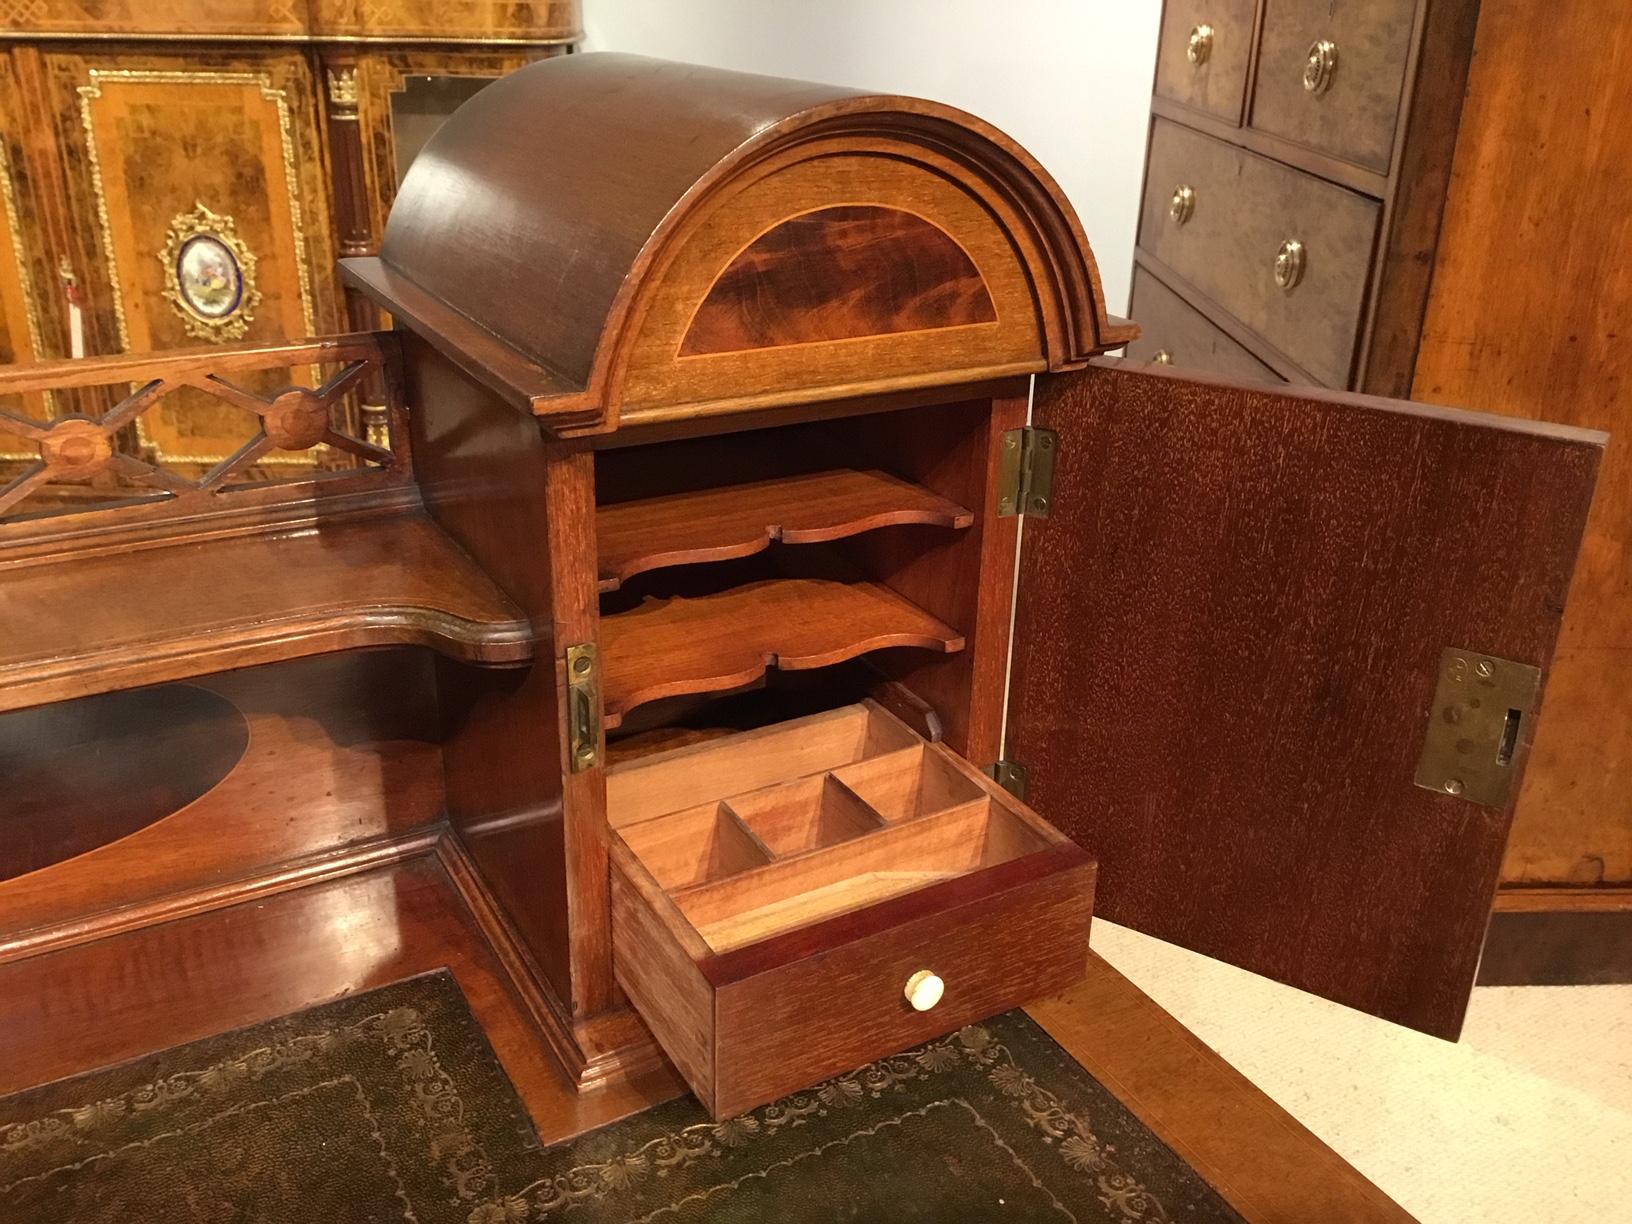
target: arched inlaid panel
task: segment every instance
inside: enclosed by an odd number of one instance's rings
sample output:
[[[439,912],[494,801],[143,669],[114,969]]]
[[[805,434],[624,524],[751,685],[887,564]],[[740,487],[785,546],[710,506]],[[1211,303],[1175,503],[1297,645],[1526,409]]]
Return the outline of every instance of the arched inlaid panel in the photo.
[[[239,763],[249,743],[248,724],[239,709],[223,696],[198,687],[176,684],[94,696],[11,712],[0,717],[0,777],[6,779],[0,797],[0,882],[67,860],[130,835],[180,810],[213,789]]]
[[[932,162],[934,153],[890,145],[876,153],[858,153],[837,142],[816,141],[756,165],[753,174],[700,204],[653,262],[641,302],[632,309],[631,337],[621,345],[620,372],[611,392],[623,421],[647,421],[777,397],[788,403],[808,390],[829,392],[887,383],[891,388],[954,381],[966,370],[987,378],[1035,372],[1046,365],[1039,309],[1028,266],[995,207]]]
[[[715,281],[692,319],[679,353],[684,356],[731,352],[993,322],[998,318],[991,294],[970,256],[948,233],[911,212],[876,204],[846,204],[813,210],[775,225],[740,252]]]

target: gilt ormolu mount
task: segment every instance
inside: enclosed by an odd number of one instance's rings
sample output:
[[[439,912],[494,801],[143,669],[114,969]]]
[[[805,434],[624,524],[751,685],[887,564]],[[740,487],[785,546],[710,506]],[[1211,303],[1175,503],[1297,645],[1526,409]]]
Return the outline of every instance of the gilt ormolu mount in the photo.
[[[1602,439],[1595,435],[1384,402],[1233,387],[1093,359],[1133,333],[1109,317],[1081,228],[1051,178],[1009,139],[940,105],[605,54],[538,64],[482,91],[437,133],[403,184],[379,256],[344,270],[397,321],[392,336],[318,342],[279,353],[286,365],[342,361],[339,345],[374,353],[400,406],[391,456],[346,451],[369,468],[220,492],[11,523],[4,581],[139,583],[144,574],[192,575],[199,624],[155,617],[159,591],[116,606],[95,644],[123,662],[65,673],[55,660],[90,648],[27,604],[37,702],[189,677],[233,702],[251,724],[245,760],[296,800],[271,858],[247,820],[223,840],[190,816],[234,781],[114,842],[0,884],[0,917],[29,949],[242,898],[434,852],[573,1078],[586,1087],[635,1069],[654,1053],[629,1003],[707,1106],[724,1115],[1069,984],[1082,970],[1097,857],[1103,913],[1395,1019],[1454,1034],[1470,985],[1507,815],[1411,785],[1441,650],[1451,644],[1542,667],[1549,657]],[[1057,441],[1046,517],[1005,506],[1005,444],[1026,437],[1029,375],[1039,375],[1034,421]],[[267,437],[344,387],[322,393],[241,391]],[[5,903],[53,874],[76,881],[79,913],[32,902]],[[982,772],[1003,756],[1029,771],[1028,807]],[[306,788],[306,760],[392,759]],[[113,875],[119,854],[151,854],[151,892]],[[1464,544],[1496,516],[1509,527],[1475,555]],[[121,530],[143,550],[108,552]]]

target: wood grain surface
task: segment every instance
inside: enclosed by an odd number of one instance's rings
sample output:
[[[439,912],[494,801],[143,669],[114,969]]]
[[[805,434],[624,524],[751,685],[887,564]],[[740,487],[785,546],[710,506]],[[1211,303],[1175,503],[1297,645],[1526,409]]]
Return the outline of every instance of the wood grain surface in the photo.
[[[1369,3],[1334,3],[1330,0],[1273,0],[1265,6],[1250,121],[1252,126],[1383,173],[1389,169],[1418,0],[1373,0]],[[1303,74],[1309,48],[1318,40],[1332,41],[1337,47],[1337,65],[1327,89],[1317,94],[1305,89]]]
[[[1256,16],[1256,0],[1170,0],[1164,5],[1156,64],[1155,94],[1204,111],[1230,123],[1238,124],[1242,121],[1248,79],[1254,47]],[[1197,63],[1190,55],[1191,33],[1204,25],[1211,27],[1212,35],[1206,56]]]
[[[1105,317],[1102,291],[1081,227],[1056,185],[1033,159],[994,128],[930,102],[604,53],[533,64],[481,91],[440,129],[403,184],[381,244],[380,265],[404,278],[401,287],[371,273],[356,280],[395,315],[401,288],[463,314],[518,361],[549,369],[562,383],[561,392],[530,395],[532,408],[563,434],[609,430],[626,400],[667,417],[728,403],[739,409],[993,377],[1071,362],[1128,337]],[[759,236],[793,216],[859,202],[915,213],[956,239],[985,281],[997,314],[995,321],[822,343],[814,358],[796,345],[674,360],[693,315],[726,266]],[[538,124],[527,116],[571,112],[575,123]],[[548,192],[532,186],[539,165],[552,167]],[[503,302],[531,300],[528,312],[507,311]]]
[[[756,554],[775,540],[788,545],[821,542],[893,525],[928,524],[958,529],[972,524],[974,514],[944,497],[880,471],[844,469],[774,480],[720,487],[600,507],[595,517],[601,591],[613,590],[633,575],[663,566],[728,559]]]
[[[0,804],[0,882],[108,845],[172,815],[210,791],[238,765],[249,743],[249,728],[242,712],[231,702],[200,687],[169,685],[44,706],[26,716],[0,717],[0,771],[7,779],[7,797]]]
[[[441,818],[445,806],[432,656],[413,649],[343,652],[205,677],[192,682],[34,707],[0,715],[11,784],[0,796],[0,811],[37,822],[36,837],[85,837],[143,809],[150,818],[72,856],[0,882],[0,962],[326,876],[415,838]],[[1,859],[10,864],[27,840],[13,831]],[[234,758],[212,785],[203,785],[229,754]]]
[[[1143,267],[1134,268],[1130,309],[1144,331],[1126,348],[1129,359],[1151,362],[1159,352],[1167,355],[1169,363],[1178,368],[1254,381],[1281,382],[1278,374]]]
[[[532,635],[517,610],[422,512],[322,522],[291,531],[179,543],[143,550],[135,568],[128,553],[85,550],[52,564],[8,569],[0,598],[11,630],[0,653],[0,710],[134,685],[186,678],[230,668],[361,646],[423,644],[471,661],[518,663],[532,657]]]
[[[1460,646],[1545,668],[1549,662],[1601,452],[1602,434],[1328,393],[1237,387],[1109,361],[1043,382],[1036,407],[1040,422],[1061,432],[1052,514],[1025,531],[1008,754],[1029,766],[1031,803],[1103,863],[1100,908],[1105,917],[1391,1019],[1450,1037],[1460,1028],[1496,881],[1510,813],[1413,786],[1442,648]]]
[[[1276,348],[1292,356],[1324,385],[1347,386],[1365,299],[1367,269],[1380,218],[1380,205],[1373,200],[1160,118],[1153,125],[1139,235],[1141,248],[1171,267]],[[1273,280],[1279,244],[1290,239],[1304,243],[1307,263],[1301,283],[1288,291]],[[1181,185],[1191,186],[1196,196],[1192,217],[1180,226],[1169,215],[1170,194]]]
[[[955,653],[966,644],[962,635],[881,584],[814,578],[781,578],[749,583],[697,598],[654,598],[634,608],[604,617],[600,625],[603,660],[602,698],[606,728],[616,728],[631,708],[666,696],[733,689],[752,681],[771,667],[793,670],[823,667],[881,648],[907,646]]]
[[[1571,7],[1546,38],[1535,38],[1535,22],[1544,9],[1531,0],[1486,0],[1481,8],[1474,61],[1412,397],[1610,430],[1612,437],[1548,688],[1547,716],[1538,734],[1502,875],[1507,885],[1632,886],[1632,530],[1632,438],[1627,437],[1632,366],[1624,322],[1632,310],[1632,279],[1624,254],[1632,245],[1632,117],[1621,103],[1632,62],[1632,11],[1621,5]]]

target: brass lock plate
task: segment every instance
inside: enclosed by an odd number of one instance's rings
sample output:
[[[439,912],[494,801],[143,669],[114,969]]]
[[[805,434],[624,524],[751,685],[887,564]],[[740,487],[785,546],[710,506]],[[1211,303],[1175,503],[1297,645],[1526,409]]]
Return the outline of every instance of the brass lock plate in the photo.
[[[1541,669],[1462,648],[1446,648],[1443,652],[1426,735],[1414,782],[1418,786],[1493,807],[1504,807],[1511,801],[1528,747],[1528,720],[1533,716],[1540,693]]]

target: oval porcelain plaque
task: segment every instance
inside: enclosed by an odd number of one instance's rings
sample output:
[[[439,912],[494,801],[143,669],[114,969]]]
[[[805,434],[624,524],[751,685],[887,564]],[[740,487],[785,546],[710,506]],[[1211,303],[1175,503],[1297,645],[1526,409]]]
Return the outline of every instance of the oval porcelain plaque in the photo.
[[[214,234],[198,234],[188,239],[181,247],[176,260],[175,277],[177,292],[188,308],[205,320],[219,320],[231,315],[243,301],[244,277],[238,259],[226,243]]]

